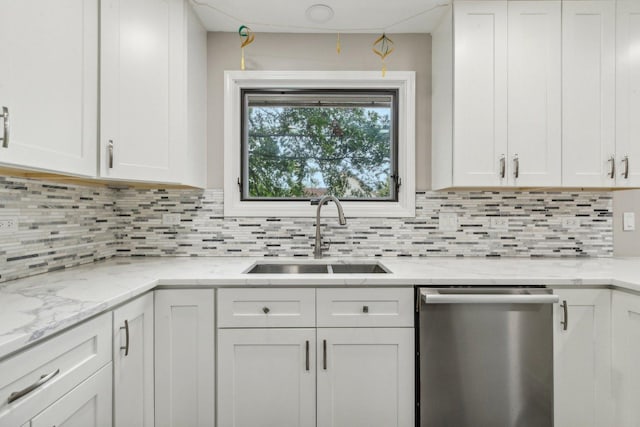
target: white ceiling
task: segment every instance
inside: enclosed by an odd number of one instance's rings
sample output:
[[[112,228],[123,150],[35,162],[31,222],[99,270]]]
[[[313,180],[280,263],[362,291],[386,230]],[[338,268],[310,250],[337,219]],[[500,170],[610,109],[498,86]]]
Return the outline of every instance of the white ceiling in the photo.
[[[449,0],[191,0],[197,13],[208,31],[237,32],[240,25],[247,25],[255,32],[316,33],[338,32],[347,33],[430,33],[444,13]],[[334,10],[334,17],[324,24],[317,24],[308,20],[305,13],[308,7],[315,4],[326,4]]]

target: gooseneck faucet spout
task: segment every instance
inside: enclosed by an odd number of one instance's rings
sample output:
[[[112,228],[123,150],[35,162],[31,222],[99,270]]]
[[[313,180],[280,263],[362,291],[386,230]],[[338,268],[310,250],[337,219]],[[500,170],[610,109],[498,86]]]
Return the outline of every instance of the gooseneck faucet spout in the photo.
[[[341,203],[337,198],[331,195],[327,195],[318,200],[312,200],[311,203],[313,205],[318,204],[316,218],[315,228],[316,228],[314,252],[314,258],[322,258],[322,251],[329,248],[327,244],[324,248],[322,244],[322,239],[320,226],[321,216],[321,210],[322,206],[330,201],[335,202],[338,212],[339,225],[346,225],[346,220]]]

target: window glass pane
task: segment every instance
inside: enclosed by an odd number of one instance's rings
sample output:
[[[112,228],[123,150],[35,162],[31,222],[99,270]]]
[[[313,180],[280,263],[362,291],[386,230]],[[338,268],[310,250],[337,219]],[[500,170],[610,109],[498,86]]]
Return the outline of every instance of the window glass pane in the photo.
[[[376,91],[246,91],[243,95],[244,102],[243,157],[243,199],[248,200],[283,199],[309,199],[331,194],[346,200],[397,200],[393,178],[396,174],[395,157],[397,139],[395,135],[396,91]]]

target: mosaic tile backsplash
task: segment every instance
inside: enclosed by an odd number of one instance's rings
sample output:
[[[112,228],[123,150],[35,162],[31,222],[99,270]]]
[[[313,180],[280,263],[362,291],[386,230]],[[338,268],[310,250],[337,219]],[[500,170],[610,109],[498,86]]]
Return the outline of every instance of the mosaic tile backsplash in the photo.
[[[223,218],[223,194],[221,190],[116,189],[47,183],[43,181],[0,177],[0,217],[16,216],[20,218],[18,232],[0,234],[0,281],[2,281],[116,256],[289,256],[312,257],[314,218]],[[348,224],[342,228],[334,217],[323,220],[323,237],[331,243],[328,256],[444,256],[569,257],[582,256],[607,257],[613,255],[612,210],[612,192],[582,192],[458,191],[454,192],[420,192],[416,194],[416,218],[350,218],[347,211]],[[449,232],[439,231],[438,223],[441,212],[458,214],[458,230]],[[180,213],[180,225],[162,225],[162,216],[166,213]],[[562,227],[565,218],[579,218],[578,226]],[[492,224],[491,218],[507,217],[507,225]],[[310,214],[314,216],[315,208],[310,207]]]

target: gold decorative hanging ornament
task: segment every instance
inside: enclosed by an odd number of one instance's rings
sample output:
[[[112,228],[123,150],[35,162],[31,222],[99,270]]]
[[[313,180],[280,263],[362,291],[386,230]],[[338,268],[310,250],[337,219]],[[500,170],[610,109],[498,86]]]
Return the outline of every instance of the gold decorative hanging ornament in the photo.
[[[245,70],[245,61],[244,48],[253,42],[255,38],[254,34],[250,28],[244,25],[241,25],[238,31],[241,41],[241,70]]]
[[[386,66],[385,60],[394,50],[394,42],[388,37],[383,33],[373,44],[373,52],[381,58],[382,62],[382,76],[385,77],[387,71]]]

